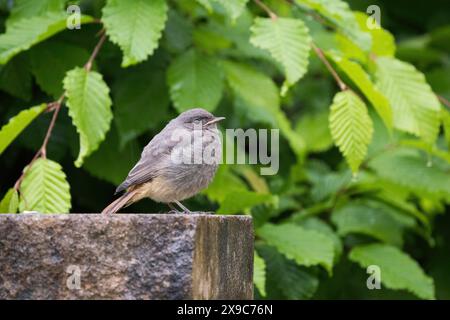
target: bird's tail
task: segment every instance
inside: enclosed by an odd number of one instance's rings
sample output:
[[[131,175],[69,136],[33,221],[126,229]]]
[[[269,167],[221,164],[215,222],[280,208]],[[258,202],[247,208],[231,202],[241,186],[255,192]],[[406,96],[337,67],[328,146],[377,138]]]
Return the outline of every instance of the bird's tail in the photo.
[[[125,193],[106,207],[107,208],[103,209],[102,214],[111,214],[115,213],[121,209],[122,208],[132,203],[129,203],[133,196],[136,194],[137,190],[132,190]]]

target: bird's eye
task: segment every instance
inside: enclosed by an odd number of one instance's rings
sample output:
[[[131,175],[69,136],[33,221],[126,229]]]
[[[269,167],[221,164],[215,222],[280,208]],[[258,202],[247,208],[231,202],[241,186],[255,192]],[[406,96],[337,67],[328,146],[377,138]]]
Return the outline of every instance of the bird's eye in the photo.
[[[192,122],[196,125],[200,125],[201,123],[202,122],[198,119],[196,119]]]

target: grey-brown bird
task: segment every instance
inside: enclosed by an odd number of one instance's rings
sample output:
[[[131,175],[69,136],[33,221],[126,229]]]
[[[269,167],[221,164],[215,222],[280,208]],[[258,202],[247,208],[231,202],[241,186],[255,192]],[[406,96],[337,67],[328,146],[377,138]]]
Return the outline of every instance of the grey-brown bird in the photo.
[[[106,214],[115,213],[120,209],[144,198],[149,198],[158,202],[167,203],[171,209],[177,211],[172,204],[177,204],[183,212],[190,213],[188,209],[179,202],[195,195],[208,186],[215,174],[221,157],[222,147],[220,136],[216,124],[225,117],[216,117],[204,109],[196,108],[184,112],[167,124],[165,128],[150,141],[144,149],[138,162],[131,170],[123,183],[118,186],[116,194],[125,190],[123,195],[106,207],[101,213]]]

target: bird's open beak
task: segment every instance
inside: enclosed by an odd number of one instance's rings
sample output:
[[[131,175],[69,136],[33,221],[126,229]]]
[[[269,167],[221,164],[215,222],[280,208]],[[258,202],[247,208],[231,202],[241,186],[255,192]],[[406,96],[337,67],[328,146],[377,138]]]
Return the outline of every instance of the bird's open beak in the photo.
[[[215,117],[215,118],[209,121],[204,124],[204,127],[206,127],[212,124],[214,124],[225,119],[225,117]]]

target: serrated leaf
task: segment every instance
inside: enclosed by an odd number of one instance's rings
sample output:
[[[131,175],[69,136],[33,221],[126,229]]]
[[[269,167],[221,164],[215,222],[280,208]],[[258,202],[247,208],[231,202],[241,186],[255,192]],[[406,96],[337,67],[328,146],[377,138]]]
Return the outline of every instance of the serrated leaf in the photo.
[[[293,224],[284,224],[276,225],[268,223],[257,230],[257,235],[262,238],[270,245],[275,247],[279,252],[283,254],[289,259],[293,259],[297,264],[307,266],[322,265],[331,275],[334,256],[334,246],[333,242],[330,238],[323,234],[313,230],[308,230],[297,225]]]
[[[85,158],[98,148],[101,142],[104,140],[106,133],[109,129],[112,118],[111,105],[111,100],[109,96],[109,88],[103,80],[102,75],[93,71],[89,72],[82,68],[77,67],[68,72],[64,80],[64,88],[67,93],[67,105],[69,109],[69,114],[80,136],[80,151],[77,159],[74,164],[79,168],[81,166]]]
[[[424,75],[409,64],[392,58],[381,57],[376,60],[377,69],[376,73],[377,77],[377,85],[380,91],[386,96],[389,101],[393,111],[394,126],[399,129],[419,136],[427,142],[433,144],[439,132],[439,118],[440,104],[430,87],[426,82]]]
[[[426,299],[434,299],[434,286],[433,279],[426,275],[416,261],[408,255],[397,248],[392,246],[380,244],[371,244],[353,248],[349,255],[349,259],[360,264],[364,269],[371,265],[376,265],[380,268],[381,274],[381,282],[389,288],[394,289],[404,289],[411,292],[421,298]]]
[[[0,154],[4,153],[3,152],[9,145],[29,124],[40,114],[45,110],[47,104],[43,104],[24,110],[9,120],[9,122],[2,127],[0,131]]]
[[[391,129],[393,126],[393,116],[391,107],[388,101],[371,80],[368,75],[360,65],[345,58],[341,57],[336,54],[331,53],[327,55],[332,58],[337,65],[352,81],[363,93],[374,107],[378,114],[380,116],[387,128]]]
[[[318,288],[319,284],[319,280],[304,267],[299,266],[293,261],[286,258],[274,248],[269,246],[258,246],[257,249],[266,262],[266,290],[270,298],[275,299],[290,299],[294,300],[305,299],[309,299],[314,295]]]
[[[119,185],[126,177],[131,168],[139,161],[141,149],[135,139],[129,142],[121,148],[120,147],[118,134],[116,130],[112,128],[108,133],[105,140],[96,151],[85,160],[83,167],[85,169],[92,175],[109,182],[115,185]]]
[[[82,67],[88,60],[90,55],[88,51],[83,48],[68,43],[52,41],[47,41],[46,43],[35,47],[30,51],[31,63],[32,71],[36,79],[36,81],[43,91],[56,98],[58,98],[63,92],[63,84],[62,82],[67,71],[77,66]],[[49,69],[49,65],[53,66]]]
[[[254,253],[254,274],[253,281],[256,287],[262,296],[266,296],[265,284],[266,282],[266,265],[264,260],[260,257],[256,251]]]
[[[296,83],[307,71],[311,38],[310,38],[308,29],[304,23],[300,19],[284,18],[278,18],[274,19],[268,18],[255,18],[255,22],[251,28],[252,36],[250,40],[253,45],[262,49],[268,50],[274,59],[282,65],[284,72],[286,76],[286,80],[281,90],[281,94],[285,95],[289,87]]]
[[[102,20],[105,26],[106,32],[112,42],[119,45],[123,53],[122,67],[126,67],[146,60],[154,51],[158,46],[158,42],[162,34],[167,17],[168,7],[165,0],[109,0],[102,11]]]
[[[30,18],[34,16],[38,16],[43,15],[49,12],[62,12],[66,0],[38,0],[40,1],[32,0],[15,0],[14,5],[8,18],[7,23],[7,27],[19,20],[26,18]]]
[[[20,194],[21,194],[19,207],[21,212],[26,211],[35,211],[43,213],[68,213],[71,207],[70,186],[66,180],[66,176],[61,167],[58,163],[48,159],[40,158],[34,162],[29,170],[25,167],[26,173],[20,188]]]
[[[367,235],[373,237],[386,243],[401,247],[403,243],[402,235],[403,233],[403,228],[393,217],[379,208],[375,208],[361,203],[350,203],[338,209],[333,211],[332,218],[333,223],[337,226],[338,232],[341,236],[353,233],[357,233]]]
[[[390,154],[388,153],[375,158],[369,162],[369,166],[376,171],[379,176],[387,180],[406,187],[417,194],[421,194],[436,195],[440,197],[450,197],[450,174],[435,165],[429,166],[425,160],[415,156]]]
[[[277,197],[270,194],[259,193],[251,191],[243,191],[235,192],[233,191],[226,194],[223,200],[221,201],[219,209],[217,211],[218,214],[228,214],[245,213],[251,208],[258,205],[267,204],[272,205],[277,203]]]
[[[336,144],[344,156],[353,172],[357,172],[360,165],[364,159],[367,153],[367,148],[371,140],[373,128],[371,119],[368,114],[367,109],[363,101],[352,92],[347,90],[336,94],[331,107],[329,121],[331,134]]]
[[[348,3],[342,0],[294,0],[299,6],[316,12],[332,24],[360,48],[365,51],[369,51],[371,47],[371,39],[370,35],[361,29],[355,16],[353,11],[349,7]]]
[[[180,113],[189,109],[196,107],[200,107],[210,111],[214,110],[222,97],[223,83],[222,72],[214,58],[202,55],[194,50],[191,50],[180,56],[169,66],[167,79],[170,89],[171,98],[176,108]]]
[[[304,228],[308,230],[313,230],[323,234],[332,240],[334,245],[334,253],[335,251],[334,260],[336,263],[342,254],[343,250],[343,246],[342,242],[340,238],[330,226],[329,224],[318,218],[313,217],[307,219],[300,222],[300,225]]]
[[[31,17],[21,21],[20,20],[8,27],[7,32],[0,35],[0,64],[5,64],[14,56],[20,52],[28,49],[32,46],[52,36],[57,33],[66,29],[67,14],[63,13],[50,12],[44,15]],[[88,16],[81,16],[80,23],[87,23],[93,21],[93,18]]]
[[[19,205],[19,202],[18,193],[14,188],[10,188],[7,192],[3,198],[0,203],[0,213],[16,213],[18,209]]]

